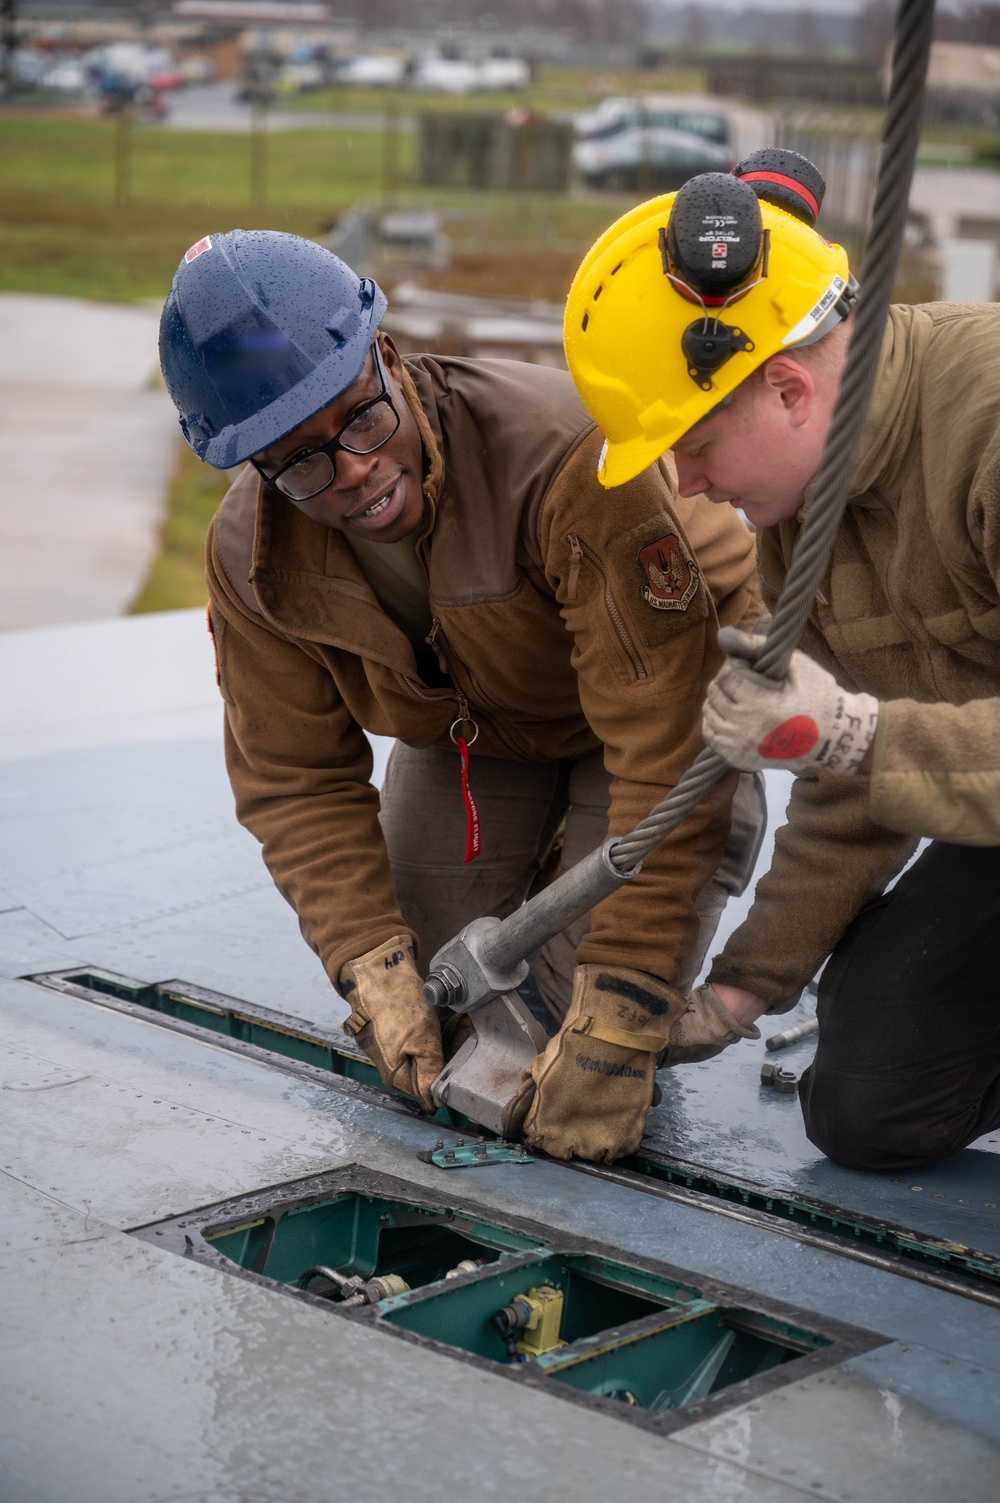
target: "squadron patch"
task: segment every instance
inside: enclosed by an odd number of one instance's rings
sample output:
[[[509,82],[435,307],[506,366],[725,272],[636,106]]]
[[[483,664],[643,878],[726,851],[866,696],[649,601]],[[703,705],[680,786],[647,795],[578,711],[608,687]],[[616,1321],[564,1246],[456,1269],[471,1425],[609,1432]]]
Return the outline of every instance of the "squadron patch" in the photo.
[[[698,566],[683,553],[679,537],[674,533],[668,533],[641,549],[636,556],[644,578],[642,594],[648,605],[659,611],[685,611],[697,590],[699,582]]]

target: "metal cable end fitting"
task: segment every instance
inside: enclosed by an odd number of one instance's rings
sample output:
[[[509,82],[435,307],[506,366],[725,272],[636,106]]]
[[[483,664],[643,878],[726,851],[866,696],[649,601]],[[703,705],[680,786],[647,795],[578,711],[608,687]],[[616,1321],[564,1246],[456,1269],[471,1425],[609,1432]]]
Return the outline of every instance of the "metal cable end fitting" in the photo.
[[[422,996],[428,1004],[437,1008],[453,1007],[464,1000],[466,990],[464,978],[454,967],[444,964],[429,975],[422,988]]]

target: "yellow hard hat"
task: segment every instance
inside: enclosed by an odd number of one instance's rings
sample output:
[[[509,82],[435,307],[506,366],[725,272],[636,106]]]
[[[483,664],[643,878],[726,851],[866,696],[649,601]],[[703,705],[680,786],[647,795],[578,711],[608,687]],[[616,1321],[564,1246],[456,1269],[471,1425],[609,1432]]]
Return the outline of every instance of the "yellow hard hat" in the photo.
[[[613,224],[590,250],[574,278],[567,301],[563,333],[568,365],[582,399],[607,440],[597,473],[608,488],[629,482],[731,394],[756,369],[779,351],[816,341],[846,317],[856,289],[843,247],[826,242],[812,227],[822,198],[823,179],[812,163],[792,152],[770,148],[744,160],[731,174],[702,174],[677,191],[641,204]]]

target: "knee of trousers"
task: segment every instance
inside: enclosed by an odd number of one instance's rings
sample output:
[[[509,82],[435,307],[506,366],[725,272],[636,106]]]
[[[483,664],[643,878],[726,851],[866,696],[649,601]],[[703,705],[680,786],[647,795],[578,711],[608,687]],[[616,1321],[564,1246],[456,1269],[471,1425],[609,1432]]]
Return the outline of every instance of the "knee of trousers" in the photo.
[[[815,1064],[802,1074],[799,1097],[807,1137],[825,1156],[844,1167],[870,1171],[884,1171],[917,1166],[945,1157],[961,1146],[961,1130],[954,1124],[937,1124],[923,1120],[919,1109],[907,1104],[902,1084],[860,1078]]]

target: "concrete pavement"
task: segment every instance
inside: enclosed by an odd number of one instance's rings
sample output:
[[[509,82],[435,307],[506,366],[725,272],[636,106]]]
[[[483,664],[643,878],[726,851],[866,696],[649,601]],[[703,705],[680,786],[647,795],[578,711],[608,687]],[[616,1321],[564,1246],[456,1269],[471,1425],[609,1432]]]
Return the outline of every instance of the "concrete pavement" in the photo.
[[[177,419],[168,396],[156,380],[158,314],[149,308],[98,304],[79,299],[19,294],[0,294],[0,630],[93,620],[121,614],[135,598],[157,549],[157,532],[178,437]]]

